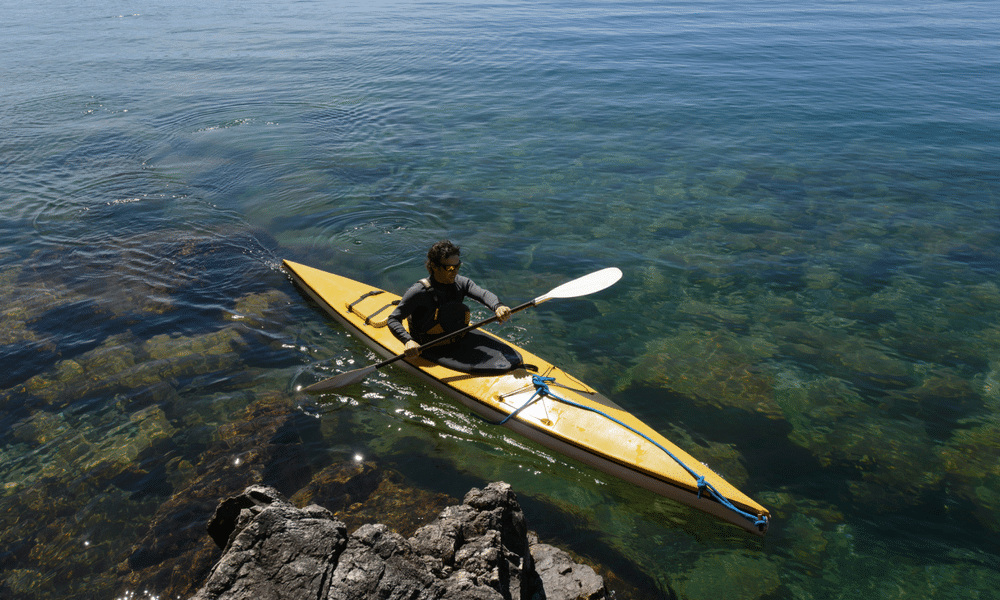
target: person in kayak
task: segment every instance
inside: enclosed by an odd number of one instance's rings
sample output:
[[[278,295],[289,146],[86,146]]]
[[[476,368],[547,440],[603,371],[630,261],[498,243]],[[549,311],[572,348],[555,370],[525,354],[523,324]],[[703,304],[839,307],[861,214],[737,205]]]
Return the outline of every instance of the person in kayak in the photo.
[[[434,244],[428,252],[425,266],[430,276],[419,281],[409,288],[402,297],[398,305],[388,318],[388,326],[395,337],[404,343],[406,357],[414,357],[420,354],[419,348],[422,344],[432,341],[469,325],[470,311],[463,301],[468,296],[493,311],[501,322],[508,320],[512,312],[495,294],[479,286],[467,277],[457,274],[461,264],[459,248],[446,239]],[[409,327],[409,331],[403,324],[404,319]]]

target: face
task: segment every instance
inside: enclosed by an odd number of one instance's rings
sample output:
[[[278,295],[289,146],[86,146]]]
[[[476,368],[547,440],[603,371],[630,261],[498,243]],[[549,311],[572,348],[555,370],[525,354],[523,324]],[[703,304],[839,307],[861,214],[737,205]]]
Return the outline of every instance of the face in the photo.
[[[461,265],[461,261],[458,255],[451,255],[442,260],[441,263],[432,266],[435,280],[441,283],[454,283]]]

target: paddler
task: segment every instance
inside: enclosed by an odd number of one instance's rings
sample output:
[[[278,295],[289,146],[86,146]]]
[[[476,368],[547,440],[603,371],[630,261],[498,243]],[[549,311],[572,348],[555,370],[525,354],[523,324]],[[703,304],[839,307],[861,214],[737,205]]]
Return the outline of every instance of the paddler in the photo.
[[[443,240],[436,243],[429,249],[425,265],[430,277],[422,279],[409,288],[402,297],[398,305],[388,318],[388,326],[396,338],[405,344],[404,352],[408,358],[417,356],[421,345],[463,328],[470,323],[470,311],[463,301],[468,296],[493,311],[502,323],[510,317],[511,311],[495,294],[479,286],[467,277],[457,274],[461,266],[460,249],[448,240]],[[409,330],[402,324],[406,319]]]

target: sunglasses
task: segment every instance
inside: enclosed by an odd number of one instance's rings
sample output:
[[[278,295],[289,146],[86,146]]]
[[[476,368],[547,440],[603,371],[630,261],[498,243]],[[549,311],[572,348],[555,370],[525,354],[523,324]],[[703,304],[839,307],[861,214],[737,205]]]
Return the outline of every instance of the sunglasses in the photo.
[[[457,264],[453,265],[445,265],[437,262],[437,267],[448,272],[453,272],[458,271],[462,264],[460,260]]]

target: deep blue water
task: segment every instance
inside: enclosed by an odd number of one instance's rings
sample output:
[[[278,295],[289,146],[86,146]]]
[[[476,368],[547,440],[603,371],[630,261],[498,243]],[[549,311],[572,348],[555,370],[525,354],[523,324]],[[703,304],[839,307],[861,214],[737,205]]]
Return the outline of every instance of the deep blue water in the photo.
[[[492,2],[225,2],[3,2],[0,66],[0,596],[7,598],[137,597],[185,593],[210,561],[202,528],[220,496],[262,480],[292,497],[361,455],[382,482],[376,493],[339,508],[344,515],[398,522],[408,509],[377,498],[455,499],[490,480],[511,482],[539,535],[617,573],[619,598],[989,598],[999,586],[1000,485],[1000,53],[998,10],[991,2]],[[763,542],[563,458],[503,430],[485,429],[455,404],[394,369],[341,396],[305,397],[295,387],[371,361],[373,356],[310,303],[279,268],[285,257],[400,292],[422,275],[425,248],[446,236],[463,247],[463,272],[515,305],[596,268],[618,266],[626,275],[617,286],[592,298],[545,304],[495,331],[576,374],[683,446],[771,510],[774,524]]]

